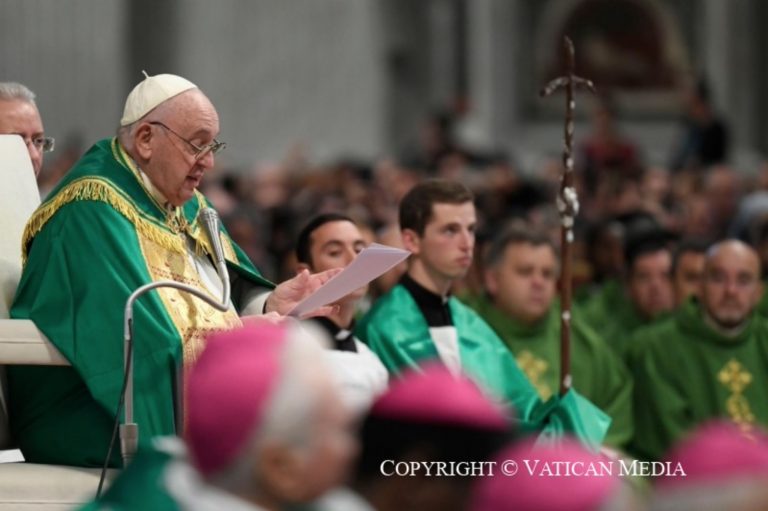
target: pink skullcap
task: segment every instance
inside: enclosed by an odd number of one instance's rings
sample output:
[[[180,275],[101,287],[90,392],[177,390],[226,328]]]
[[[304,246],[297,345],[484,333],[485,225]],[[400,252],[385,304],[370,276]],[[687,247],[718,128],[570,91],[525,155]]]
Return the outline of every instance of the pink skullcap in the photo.
[[[424,366],[421,371],[411,371],[398,380],[394,381],[388,390],[373,405],[370,415],[378,417],[433,424],[448,424],[498,430],[508,429],[510,423],[505,413],[482,393],[475,383],[465,377],[455,377],[442,364],[429,364]]]
[[[657,487],[671,489],[687,484],[716,482],[753,476],[760,476],[768,480],[768,439],[762,430],[755,428],[746,433],[733,423],[722,421],[715,421],[704,425],[674,447],[668,453],[666,461],[670,462],[673,471],[679,462],[686,476],[666,477],[657,481]]]
[[[187,420],[185,436],[193,461],[203,475],[209,475],[225,467],[234,461],[263,419],[265,410],[280,374],[280,357],[289,329],[287,325],[262,322],[249,322],[243,327],[214,334],[209,339],[206,347],[188,374],[187,387]]]
[[[496,458],[493,476],[480,478],[474,488],[469,509],[475,511],[590,511],[599,509],[616,493],[621,482],[609,467],[609,461],[591,452],[574,440],[562,438],[557,446],[544,445],[535,447],[532,440],[521,441],[503,450]],[[602,470],[601,461],[607,469]],[[590,466],[594,469],[588,472]]]

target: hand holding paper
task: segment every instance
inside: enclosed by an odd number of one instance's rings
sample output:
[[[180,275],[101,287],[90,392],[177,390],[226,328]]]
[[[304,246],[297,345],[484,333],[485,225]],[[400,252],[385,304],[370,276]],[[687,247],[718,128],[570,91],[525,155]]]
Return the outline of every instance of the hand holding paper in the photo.
[[[375,243],[373,243],[360,252],[354,260],[340,273],[336,275],[313,293],[300,302],[288,315],[298,317],[338,300],[357,289],[366,285],[408,257],[411,253],[405,250]]]

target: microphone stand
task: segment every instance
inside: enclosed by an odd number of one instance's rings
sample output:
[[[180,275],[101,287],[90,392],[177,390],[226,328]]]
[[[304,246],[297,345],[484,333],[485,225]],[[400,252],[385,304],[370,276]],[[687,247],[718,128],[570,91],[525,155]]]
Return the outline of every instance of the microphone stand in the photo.
[[[218,218],[214,210],[206,208],[200,212],[206,212],[209,217],[214,217],[211,224],[203,222],[212,244],[213,248],[216,270],[223,283],[222,301],[218,302],[202,290],[189,285],[169,280],[157,281],[141,286],[130,295],[126,303],[124,318],[124,370],[126,377],[124,422],[119,427],[121,454],[124,466],[128,465],[135,455],[138,445],[138,425],[134,422],[133,413],[133,309],[134,303],[146,292],[159,288],[174,288],[191,294],[207,303],[211,306],[223,312],[229,309],[230,293],[230,283],[225,261],[221,249],[218,227]]]

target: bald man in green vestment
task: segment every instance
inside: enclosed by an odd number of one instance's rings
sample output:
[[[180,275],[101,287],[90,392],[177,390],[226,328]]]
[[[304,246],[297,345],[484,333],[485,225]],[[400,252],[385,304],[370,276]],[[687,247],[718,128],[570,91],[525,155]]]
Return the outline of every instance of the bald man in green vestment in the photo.
[[[768,426],[768,322],[755,311],[762,292],[760,263],[755,250],[740,241],[726,240],[713,246],[707,253],[700,301],[692,299],[681,307],[672,317],[638,332],[628,353],[630,366],[635,378],[634,398],[636,427],[633,449],[638,455],[651,459],[659,459],[670,446],[698,425],[716,417],[729,419],[745,430],[761,425]]]
[[[494,329],[511,351],[542,399],[546,400],[560,390],[560,328],[559,306],[556,300],[556,285],[559,269],[556,250],[551,240],[544,233],[514,228],[502,233],[491,245],[486,255],[484,280],[487,293],[469,303]],[[596,333],[576,315],[572,323],[571,371],[574,388],[613,418],[605,443],[620,448],[629,441],[633,432],[632,409],[632,379],[624,364]]]

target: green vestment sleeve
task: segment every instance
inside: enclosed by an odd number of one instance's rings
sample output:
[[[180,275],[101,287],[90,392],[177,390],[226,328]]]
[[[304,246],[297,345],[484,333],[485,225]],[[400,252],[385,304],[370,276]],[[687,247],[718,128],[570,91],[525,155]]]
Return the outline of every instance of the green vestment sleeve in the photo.
[[[109,437],[109,428],[102,427],[113,418],[123,378],[122,333],[122,313],[126,299],[134,289],[133,285],[149,279],[139,253],[117,253],[110,247],[124,245],[116,241],[124,236],[134,236],[129,223],[106,204],[93,201],[79,203],[76,208],[64,207],[38,236],[31,249],[27,266],[38,270],[24,272],[11,313],[12,317],[32,319],[75,368],[11,368],[9,372],[13,425],[25,456],[31,460],[99,466],[103,462]],[[168,340],[169,333],[174,330],[156,295],[150,293],[137,304],[134,315],[136,337],[135,352],[135,384],[142,397],[136,400],[136,418],[147,436],[174,433],[173,404],[173,365],[180,349],[180,339]],[[87,422],[97,417],[101,427],[94,428]],[[49,445],[58,436],[61,445]],[[90,403],[86,393],[90,393],[96,403]]]

